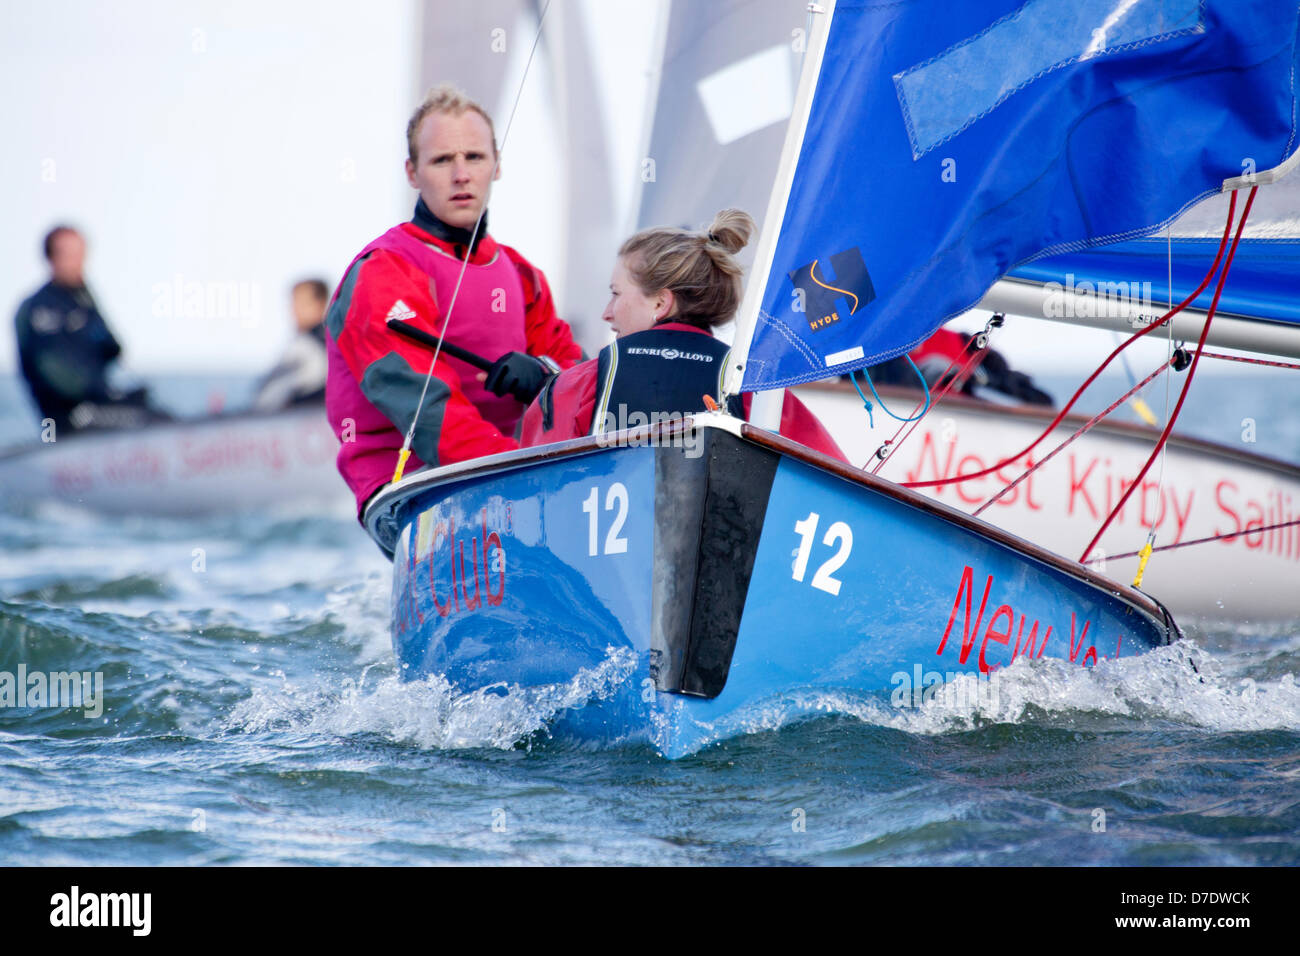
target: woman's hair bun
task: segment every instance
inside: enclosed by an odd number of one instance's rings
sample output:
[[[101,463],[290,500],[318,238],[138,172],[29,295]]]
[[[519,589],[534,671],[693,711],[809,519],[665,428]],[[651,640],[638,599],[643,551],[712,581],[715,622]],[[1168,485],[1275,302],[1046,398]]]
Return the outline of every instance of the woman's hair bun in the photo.
[[[735,254],[748,244],[756,228],[753,218],[743,210],[729,208],[721,211],[716,215],[708,230],[708,240],[721,246],[730,254]]]
[[[734,254],[748,243],[755,230],[754,220],[742,210],[726,209],[719,212],[707,230],[697,231],[672,227],[655,227],[643,230],[630,237],[619,247],[619,254],[636,286],[646,295],[655,295],[661,290],[672,291],[675,302],[674,320],[706,328],[721,325],[733,318],[741,298],[743,269]]]

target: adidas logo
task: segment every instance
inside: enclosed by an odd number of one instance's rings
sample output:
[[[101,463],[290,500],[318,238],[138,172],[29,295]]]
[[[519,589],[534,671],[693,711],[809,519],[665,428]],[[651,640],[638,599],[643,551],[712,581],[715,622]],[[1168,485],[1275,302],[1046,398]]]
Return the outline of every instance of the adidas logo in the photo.
[[[416,313],[407,306],[403,301],[399,299],[394,304],[386,316],[386,321],[408,320],[416,317]]]

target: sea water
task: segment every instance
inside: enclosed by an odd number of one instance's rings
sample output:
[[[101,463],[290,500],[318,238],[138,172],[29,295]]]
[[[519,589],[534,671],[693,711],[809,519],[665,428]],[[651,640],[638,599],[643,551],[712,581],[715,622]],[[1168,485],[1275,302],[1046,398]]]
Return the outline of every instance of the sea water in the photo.
[[[304,510],[183,520],[93,516],[68,507],[6,508],[0,499],[0,673],[92,674],[88,697],[0,708],[0,864],[824,863],[915,864],[1300,864],[1300,619],[1278,622],[1184,621],[1187,641],[1137,658],[1082,669],[1024,660],[994,675],[992,695],[953,683],[917,708],[829,693],[775,701],[749,715],[745,732],[671,763],[644,745],[600,748],[550,736],[554,714],[607,691],[619,664],[530,697],[457,693],[442,682],[400,682],[388,638],[390,567],[345,508],[326,514]],[[1186,431],[1236,444],[1245,419],[1255,421],[1253,450],[1300,462],[1300,378],[1205,377],[1185,411]],[[34,422],[15,382],[0,387],[0,440],[29,436]],[[202,410],[213,387],[238,395],[245,383],[186,380],[159,385],[175,408]]]

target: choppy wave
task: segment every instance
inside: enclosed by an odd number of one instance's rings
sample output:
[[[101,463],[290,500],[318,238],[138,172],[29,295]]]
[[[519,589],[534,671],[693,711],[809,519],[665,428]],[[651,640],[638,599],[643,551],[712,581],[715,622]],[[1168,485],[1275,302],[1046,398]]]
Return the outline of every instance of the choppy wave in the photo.
[[[104,674],[106,718],[90,723],[80,712],[55,710],[26,716],[40,732],[69,736],[122,733],[261,733],[279,730],[340,736],[370,734],[404,745],[437,749],[510,748],[548,730],[559,714],[607,696],[635,667],[631,651],[609,649],[607,660],[561,684],[534,688],[494,687],[463,694],[439,678],[411,683],[396,677],[388,633],[387,582],[377,575],[330,588],[309,611],[297,611],[278,593],[267,599],[258,617],[217,608],[126,613],[26,600],[0,601],[0,670],[92,671]],[[1020,660],[985,679],[962,673],[938,686],[872,694],[814,688],[770,698],[707,726],[706,744],[740,734],[771,732],[812,717],[832,715],[922,736],[958,732],[994,724],[1060,726],[1086,720],[1093,726],[1198,728],[1214,732],[1300,730],[1300,635],[1272,625],[1262,631],[1244,628],[1231,632],[1228,647],[1188,640],[1135,657],[1082,668],[1055,659]],[[107,603],[132,604],[109,583]]]
[[[930,863],[1300,863],[1295,783],[1300,761],[1300,622],[1207,625],[1183,644],[1086,670],[1050,660],[1018,662],[983,682],[960,676],[914,706],[895,706],[888,686],[872,696],[812,689],[775,698],[712,730],[709,747],[682,761],[667,761],[640,740],[596,747],[567,743],[567,715],[622,688],[637,671],[626,649],[568,680],[543,688],[498,687],[465,694],[440,680],[400,681],[390,644],[390,569],[351,516],[308,513],[161,521],[96,517],[57,505],[32,514],[0,513],[0,667],[103,672],[105,713],[95,720],[74,709],[0,708],[0,863],[212,863],[613,862],[637,864],[813,862]],[[1098,838],[1090,827],[1098,806],[1110,813],[1111,835]],[[807,813],[807,832],[790,829],[795,809]],[[1228,419],[1252,413],[1232,405]]]
[[[1225,660],[1186,641],[1136,657],[1100,663],[1087,669],[1056,659],[1021,660],[986,677],[960,673],[938,685],[915,689],[900,680],[892,695],[864,694],[844,690],[813,688],[774,696],[708,725],[704,746],[735,735],[777,731],[815,717],[841,717],[917,735],[937,735],[1001,724],[1076,728],[1082,721],[1091,727],[1147,730],[1163,726],[1193,728],[1219,733],[1300,729],[1300,685],[1291,671],[1269,680],[1240,675],[1240,661]]]
[[[547,730],[553,720],[566,711],[578,709],[593,701],[606,699],[633,673],[637,660],[630,648],[610,646],[605,660],[591,668],[584,668],[565,683],[527,687],[498,684],[463,693],[436,674],[423,681],[404,681],[392,673],[368,681],[368,668],[357,682],[347,677],[335,688],[301,687],[286,680],[278,689],[259,689],[235,707],[225,725],[227,730],[246,733],[279,731],[340,736],[373,734],[392,742],[428,749],[510,749]]]

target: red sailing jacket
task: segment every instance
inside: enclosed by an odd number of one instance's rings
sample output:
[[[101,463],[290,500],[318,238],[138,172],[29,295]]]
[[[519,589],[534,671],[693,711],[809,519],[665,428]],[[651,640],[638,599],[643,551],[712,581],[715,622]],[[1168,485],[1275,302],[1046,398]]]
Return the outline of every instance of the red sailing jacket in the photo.
[[[541,401],[534,401],[524,415],[520,444],[527,447],[581,437],[591,433],[597,390],[597,359],[591,359],[562,372],[550,387],[553,409],[552,428],[544,428]],[[780,430],[782,435],[847,463],[847,459],[834,440],[817,419],[798,398],[787,390],[784,398]],[[689,331],[709,336],[709,331],[683,323],[663,323],[653,328],[665,331]],[[741,396],[746,417],[750,414],[752,394],[746,393]]]
[[[450,302],[461,264],[450,244],[407,222],[393,228],[367,246],[349,267],[326,316],[328,367],[326,413],[340,443],[337,466],[357,499],[358,516],[373,493],[392,479],[404,436],[419,406],[421,410],[407,469],[443,465],[519,447],[512,435],[524,408],[517,400],[490,395],[476,380],[478,369],[442,354],[425,391],[431,351],[389,330],[385,319],[391,314],[434,335],[441,333],[445,305]],[[493,360],[511,349],[549,357],[566,369],[583,358],[567,324],[558,318],[545,276],[518,253],[485,235],[470,259],[456,301],[446,339]]]
[[[944,369],[951,363],[955,363],[954,369],[960,368],[969,356],[966,350],[967,344],[966,336],[951,330],[942,328],[937,330],[927,339],[911,351],[910,355],[919,366],[929,360],[942,361],[940,369]]]

